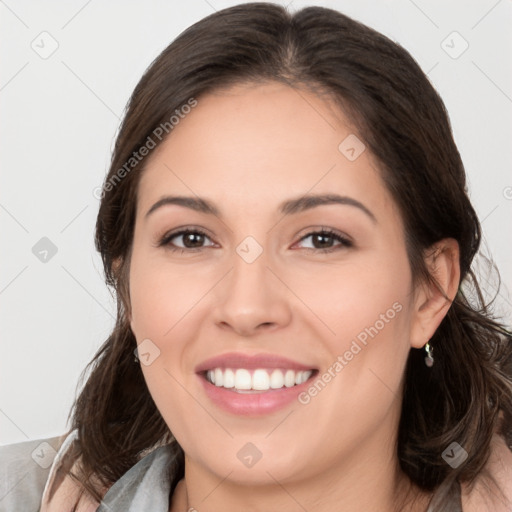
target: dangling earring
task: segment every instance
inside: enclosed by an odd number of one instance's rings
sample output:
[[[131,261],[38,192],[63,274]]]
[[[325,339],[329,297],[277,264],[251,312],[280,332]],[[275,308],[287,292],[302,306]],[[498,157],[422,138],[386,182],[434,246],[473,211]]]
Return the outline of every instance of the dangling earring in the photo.
[[[434,363],[433,353],[433,349],[430,345],[428,341],[425,346],[425,350],[427,354],[427,355],[424,360],[427,367],[432,367]]]

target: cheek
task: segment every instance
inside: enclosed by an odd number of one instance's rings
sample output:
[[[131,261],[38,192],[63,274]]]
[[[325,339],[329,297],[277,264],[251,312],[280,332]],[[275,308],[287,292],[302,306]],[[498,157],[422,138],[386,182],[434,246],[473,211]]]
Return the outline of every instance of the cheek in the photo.
[[[130,271],[131,327],[143,354],[150,353],[147,359],[139,354],[143,374],[150,393],[165,421],[172,428],[173,434],[181,440],[188,440],[187,421],[183,420],[184,412],[194,406],[189,394],[184,388],[188,383],[184,377],[185,365],[189,351],[189,342],[197,326],[197,322],[192,322],[198,301],[205,292],[205,282],[193,276],[188,272],[165,263],[159,258],[145,254],[143,250],[134,250]]]
[[[216,279],[211,270],[184,265],[171,265],[164,254],[150,255],[141,248],[134,250],[131,263],[130,276],[131,327],[137,341],[144,353],[149,353],[149,362],[140,356],[144,376],[152,397],[168,423],[173,425],[178,433],[182,422],[179,418],[185,408],[190,405],[190,396],[184,388],[194,376],[192,369],[197,360],[192,353],[194,342],[199,336],[198,330],[201,325],[199,320],[209,313],[207,295]]]
[[[345,411],[358,411],[381,419],[395,398],[399,394],[404,367],[410,348],[408,335],[412,311],[410,290],[411,276],[406,255],[394,254],[387,258],[385,254],[378,258],[364,259],[343,268],[324,268],[316,274],[314,279],[297,279],[295,290],[303,299],[313,314],[309,314],[310,324],[321,336],[316,337],[326,355],[325,365],[319,375],[320,382],[303,396],[303,403],[316,401],[315,408],[322,403],[338,404],[333,410],[333,415],[346,422]],[[321,394],[322,398],[316,399]]]
[[[199,302],[209,288],[209,277],[196,269],[192,271],[191,267],[172,265],[165,261],[165,256],[160,255],[152,258],[135,252],[132,261],[130,272],[130,297],[132,313],[131,322],[132,329],[138,341],[145,338],[163,339],[169,337],[178,326],[181,328],[181,321]]]
[[[308,304],[329,328],[324,328],[323,343],[329,357],[318,378],[300,399],[312,416],[326,421],[321,428],[329,429],[331,424],[337,425],[348,438],[361,429],[376,430],[388,415],[397,411],[404,368],[410,348],[408,336],[412,307],[410,291],[411,276],[406,255],[395,254],[386,259],[385,255],[377,261],[363,260],[338,272],[332,271],[317,274],[313,285],[302,282],[302,291],[308,295]],[[322,412],[331,405],[329,414]]]
[[[318,331],[322,333],[321,339],[328,345],[331,353],[338,353],[348,349],[352,340],[357,339],[363,343],[378,336],[382,341],[385,337],[391,341],[407,331],[408,308],[410,300],[410,274],[407,259],[399,256],[394,258],[362,258],[349,264],[319,266],[315,273],[297,273],[292,277],[292,269],[287,277],[289,282],[293,279],[293,288],[295,295],[309,308],[309,313],[305,310],[305,316],[311,324],[315,318]]]

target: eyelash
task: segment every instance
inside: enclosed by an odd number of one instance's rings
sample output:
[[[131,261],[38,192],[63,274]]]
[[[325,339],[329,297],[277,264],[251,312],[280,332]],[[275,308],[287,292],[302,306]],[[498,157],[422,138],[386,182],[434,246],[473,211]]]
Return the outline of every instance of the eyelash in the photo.
[[[300,242],[312,236],[317,235],[329,236],[336,241],[340,242],[340,244],[333,247],[325,248],[304,248],[308,251],[327,253],[333,252],[342,248],[348,248],[353,247],[353,243],[348,238],[333,230],[328,228],[324,228],[317,231],[312,231],[303,236],[299,241]],[[185,229],[172,233],[164,235],[158,244],[158,247],[166,246],[166,248],[172,252],[180,251],[181,253],[190,252],[196,252],[206,247],[187,248],[175,247],[170,244],[171,240],[179,236],[189,234],[198,234],[210,238],[208,234],[202,230],[197,228],[192,229]]]
[[[346,237],[339,233],[331,229],[327,228],[322,229],[317,231],[312,231],[303,236],[299,241],[302,241],[307,238],[316,235],[328,236],[341,244],[333,247],[327,248],[305,248],[308,250],[315,251],[319,251],[324,253],[328,253],[345,248],[353,247],[353,242]]]

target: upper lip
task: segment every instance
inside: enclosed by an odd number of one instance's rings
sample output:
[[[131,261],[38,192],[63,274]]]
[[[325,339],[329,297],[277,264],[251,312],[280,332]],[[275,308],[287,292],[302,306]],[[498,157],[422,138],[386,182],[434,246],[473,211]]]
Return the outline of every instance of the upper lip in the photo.
[[[242,368],[247,369],[268,368],[300,370],[312,370],[316,368],[281,356],[273,354],[267,353],[254,354],[252,355],[241,353],[232,352],[223,354],[207,359],[195,367],[195,372],[199,373],[218,368]]]

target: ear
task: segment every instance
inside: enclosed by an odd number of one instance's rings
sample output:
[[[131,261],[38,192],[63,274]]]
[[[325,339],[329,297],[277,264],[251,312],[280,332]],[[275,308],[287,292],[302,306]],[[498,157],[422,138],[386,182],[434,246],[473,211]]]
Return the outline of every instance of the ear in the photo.
[[[428,270],[433,278],[434,282],[421,282],[415,291],[413,318],[411,322],[410,343],[414,348],[422,348],[431,338],[447,313],[457,293],[460,279],[459,246],[456,240],[448,238],[440,241],[429,248],[425,254],[425,262]]]

